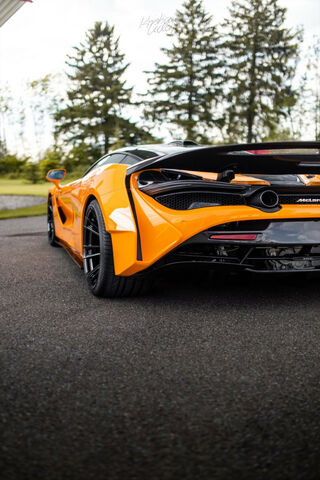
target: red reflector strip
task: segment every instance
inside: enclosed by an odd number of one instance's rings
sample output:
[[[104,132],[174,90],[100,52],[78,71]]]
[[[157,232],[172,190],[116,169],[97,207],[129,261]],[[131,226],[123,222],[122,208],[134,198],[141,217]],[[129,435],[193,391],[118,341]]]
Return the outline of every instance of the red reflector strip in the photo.
[[[257,236],[257,234],[215,234],[217,235],[212,235],[211,234],[210,239],[225,240],[255,240]]]

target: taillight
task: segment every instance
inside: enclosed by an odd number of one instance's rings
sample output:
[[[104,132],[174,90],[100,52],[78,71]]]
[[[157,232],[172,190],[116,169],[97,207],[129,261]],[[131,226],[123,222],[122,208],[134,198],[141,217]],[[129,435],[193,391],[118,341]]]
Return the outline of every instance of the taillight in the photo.
[[[210,239],[221,240],[256,240],[257,236],[257,234],[214,234],[209,237]]]

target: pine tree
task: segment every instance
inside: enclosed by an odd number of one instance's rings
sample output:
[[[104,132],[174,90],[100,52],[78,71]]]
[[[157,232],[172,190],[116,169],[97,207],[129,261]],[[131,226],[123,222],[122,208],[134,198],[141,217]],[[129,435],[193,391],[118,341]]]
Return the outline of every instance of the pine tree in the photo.
[[[124,59],[125,55],[119,52],[119,38],[114,38],[114,27],[106,23],[97,22],[86,34],[85,42],[74,48],[74,54],[68,57],[67,65],[72,72],[67,75],[72,86],[67,93],[68,100],[66,107],[57,112],[55,117],[57,122],[56,132],[68,134],[70,139],[75,144],[83,142],[91,144],[93,148],[100,147],[102,153],[107,153],[109,149],[117,140],[116,135],[119,129],[124,125],[130,130],[130,126],[135,129],[135,125],[123,117],[122,110],[130,104],[132,88],[127,88],[122,77],[128,66]]]
[[[160,49],[167,55],[167,61],[162,64],[156,63],[153,71],[145,72],[150,74],[148,81],[150,88],[145,95],[147,99],[151,96],[151,101],[146,100],[145,117],[155,122],[164,120],[182,129],[189,139],[200,140],[207,136],[208,129],[214,125],[215,121],[212,110],[214,105],[218,103],[222,89],[222,79],[221,62],[218,56],[218,49],[219,37],[217,29],[212,23],[212,17],[205,12],[201,0],[186,0],[182,9],[177,11],[168,36],[172,38],[173,43],[171,47]]]
[[[307,97],[307,103],[309,107],[311,122],[314,128],[314,137],[316,140],[320,140],[320,37],[315,35],[314,42],[309,50],[308,57],[307,69],[308,77],[308,83],[309,89]]]
[[[279,7],[278,0],[233,0],[229,10],[230,16],[223,25],[227,31],[224,46],[226,62],[226,81],[227,91],[226,128],[225,133],[229,140],[237,141],[245,139],[249,142],[256,141],[277,131],[282,118],[287,116],[289,108],[295,104],[298,95],[292,85],[292,80],[295,74],[299,50],[299,44],[302,40],[302,33],[298,31],[292,31],[284,27],[286,8]]]

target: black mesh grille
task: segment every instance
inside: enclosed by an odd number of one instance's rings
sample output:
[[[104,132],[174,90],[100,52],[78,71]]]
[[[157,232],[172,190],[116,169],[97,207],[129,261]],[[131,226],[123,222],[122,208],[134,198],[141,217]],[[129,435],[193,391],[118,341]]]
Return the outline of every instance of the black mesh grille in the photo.
[[[175,193],[155,196],[155,199],[165,207],[177,210],[185,210],[197,208],[202,208],[208,206],[221,205],[225,206],[232,205],[244,205],[245,203],[244,198],[240,196],[242,195],[209,192],[183,192],[179,193]]]
[[[318,194],[311,195],[309,194],[304,195],[302,191],[301,194],[292,194],[288,195],[282,194],[279,195],[279,200],[280,204],[320,204],[320,195]]]
[[[241,195],[235,194],[199,191],[190,191],[188,192],[182,192],[166,194],[162,194],[155,197],[156,200],[164,206],[171,209],[180,210],[184,210],[207,207],[208,206],[221,206],[244,205],[246,204],[245,199]],[[299,194],[279,194],[279,203],[283,205],[288,204],[320,204],[320,194],[304,194],[302,192]]]

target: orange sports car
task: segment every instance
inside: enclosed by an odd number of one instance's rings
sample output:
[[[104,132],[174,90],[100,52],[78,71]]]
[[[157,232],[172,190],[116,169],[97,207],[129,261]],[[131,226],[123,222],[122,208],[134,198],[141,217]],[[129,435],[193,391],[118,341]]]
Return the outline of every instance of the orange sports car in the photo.
[[[63,186],[59,185],[66,172],[62,169],[48,171],[47,179],[54,184],[48,193],[48,238],[51,245],[62,245],[84,270],[89,287],[94,295],[112,297],[134,295],[142,290],[147,276],[161,268],[183,264],[200,265],[215,268],[243,269],[258,272],[300,272],[320,270],[320,178],[320,142],[286,142],[221,146],[200,146],[188,140],[164,145],[147,145],[124,148],[105,155],[90,167],[80,179]]]

